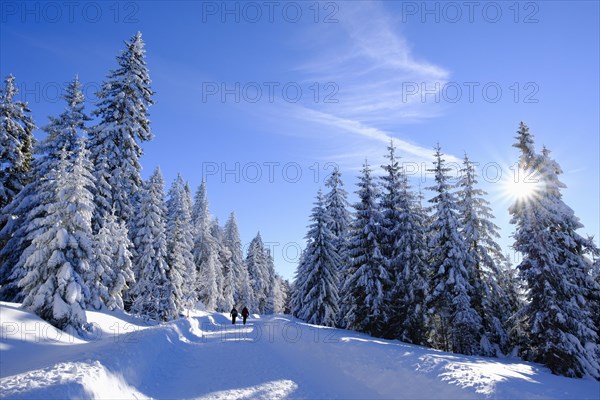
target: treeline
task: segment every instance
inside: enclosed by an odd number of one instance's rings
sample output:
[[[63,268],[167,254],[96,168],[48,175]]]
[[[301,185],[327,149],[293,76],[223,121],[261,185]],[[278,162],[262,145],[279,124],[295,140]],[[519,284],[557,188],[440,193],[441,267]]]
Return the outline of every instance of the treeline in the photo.
[[[515,227],[513,248],[522,254],[522,261],[514,269],[497,243],[499,236],[485,192],[479,188],[473,162],[465,155],[459,180],[455,185],[450,182],[449,170],[439,145],[435,150],[433,169],[434,178],[428,207],[423,204],[423,195],[412,188],[391,143],[381,178],[374,177],[372,168],[365,162],[357,186],[358,202],[350,208],[339,170],[335,170],[326,183],[327,193],[318,192],[307,235],[307,246],[298,266],[292,289],[292,311],[295,316],[310,323],[347,328],[377,336],[468,355],[502,356],[517,353],[525,359],[546,364],[554,373],[574,377],[590,376],[600,379],[600,348],[598,341],[600,322],[600,252],[591,238],[584,238],[575,231],[583,226],[562,199],[560,190],[565,187],[558,177],[562,171],[547,149],[537,152],[527,126],[521,122],[514,146],[520,150],[519,166],[523,175],[537,180],[536,189],[516,200],[509,210]]]
[[[42,128],[46,135],[40,142],[34,139],[33,132],[36,128],[27,105],[15,98],[17,93],[13,76],[8,76],[0,93],[0,300],[18,302],[58,328],[82,333],[87,328],[85,309],[124,309],[148,319],[167,322],[201,302],[207,310],[229,311],[234,304],[247,306],[252,312],[271,313],[284,311],[288,285],[275,271],[272,257],[258,233],[244,257],[236,220],[233,212],[223,227],[209,212],[205,181],[201,183],[193,199],[189,185],[178,175],[165,196],[164,181],[158,167],[147,181],[141,180],[139,159],[142,154],[142,143],[152,139],[148,109],[153,102],[142,37],[139,32],[127,42],[125,50],[117,57],[118,67],[109,73],[98,94],[98,102],[91,116],[85,113],[81,82],[77,77],[66,87],[64,111]]]

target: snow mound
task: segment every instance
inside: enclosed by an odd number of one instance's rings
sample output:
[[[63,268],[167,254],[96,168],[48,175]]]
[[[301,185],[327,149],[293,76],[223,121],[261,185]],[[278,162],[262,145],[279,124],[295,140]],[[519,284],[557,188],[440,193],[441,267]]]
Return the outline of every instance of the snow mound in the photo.
[[[377,339],[357,333],[307,324],[290,317],[279,315],[250,318],[247,325],[232,325],[227,315],[197,311],[172,323],[151,325],[122,312],[87,312],[89,321],[97,328],[89,337],[82,339],[58,331],[34,315],[20,309],[18,304],[0,303],[1,332],[0,343],[0,392],[3,398],[90,398],[101,399],[132,398],[245,399],[324,398],[465,399],[485,398],[504,399],[599,399],[600,383],[589,379],[571,379],[552,375],[545,367],[517,360],[462,356],[386,340]]]
[[[0,383],[0,390],[5,398],[26,399],[36,398],[55,399],[80,398],[115,399],[120,398],[145,398],[146,396],[140,393],[136,389],[129,386],[122,377],[109,371],[98,361],[89,363],[75,362],[59,363],[51,367],[31,371],[2,379]]]

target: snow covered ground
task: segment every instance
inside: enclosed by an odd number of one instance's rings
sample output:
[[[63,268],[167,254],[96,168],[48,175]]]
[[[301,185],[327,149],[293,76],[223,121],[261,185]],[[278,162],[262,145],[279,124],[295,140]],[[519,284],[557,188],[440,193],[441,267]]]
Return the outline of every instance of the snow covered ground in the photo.
[[[96,332],[85,340],[75,338],[55,329],[37,317],[18,308],[18,304],[0,303],[0,397],[13,399],[32,398],[93,398],[116,399],[153,398],[235,399],[323,398],[463,399],[480,398],[505,399],[600,399],[600,383],[589,379],[571,379],[555,376],[542,366],[518,361],[456,355],[392,341],[381,340],[349,331],[312,326],[282,315],[250,318],[247,326],[232,326],[226,315],[199,312],[172,323],[150,326],[121,312],[88,312],[88,320],[96,326]]]

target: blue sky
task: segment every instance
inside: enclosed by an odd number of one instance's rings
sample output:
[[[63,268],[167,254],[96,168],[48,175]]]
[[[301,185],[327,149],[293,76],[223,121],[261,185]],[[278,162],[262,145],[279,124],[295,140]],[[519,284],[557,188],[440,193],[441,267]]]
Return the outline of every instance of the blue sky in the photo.
[[[334,164],[340,167],[353,202],[355,177],[366,157],[371,165],[380,166],[391,136],[411,169],[413,185],[430,186],[432,177],[423,171],[430,166],[432,148],[438,141],[450,162],[461,159],[465,151],[479,164],[480,181],[487,191],[503,237],[500,244],[509,249],[511,229],[507,208],[511,202],[501,181],[510,179],[517,152],[511,147],[519,121],[527,121],[539,147],[546,145],[563,168],[564,198],[584,223],[583,233],[600,236],[599,3],[595,1],[491,2],[279,2],[134,1],[114,2],[0,2],[0,75],[14,74],[39,126],[47,124],[47,116],[59,113],[64,108],[56,93],[77,73],[86,85],[90,112],[94,107],[94,94],[129,37],[142,30],[156,103],[150,110],[155,140],[144,145],[144,178],[159,164],[169,185],[180,172],[195,190],[205,174],[212,213],[224,223],[231,210],[236,212],[245,245],[260,230],[264,240],[273,246],[278,272],[291,279],[315,194]]]

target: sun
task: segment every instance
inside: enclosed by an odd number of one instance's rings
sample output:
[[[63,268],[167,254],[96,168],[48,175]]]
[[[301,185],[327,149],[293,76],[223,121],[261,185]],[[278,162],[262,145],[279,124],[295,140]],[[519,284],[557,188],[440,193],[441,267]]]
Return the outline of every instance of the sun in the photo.
[[[537,174],[526,170],[518,169],[520,170],[515,170],[513,176],[504,181],[504,191],[507,197],[509,197],[514,200],[521,201],[528,201],[534,198],[539,194],[540,188],[539,180]]]

